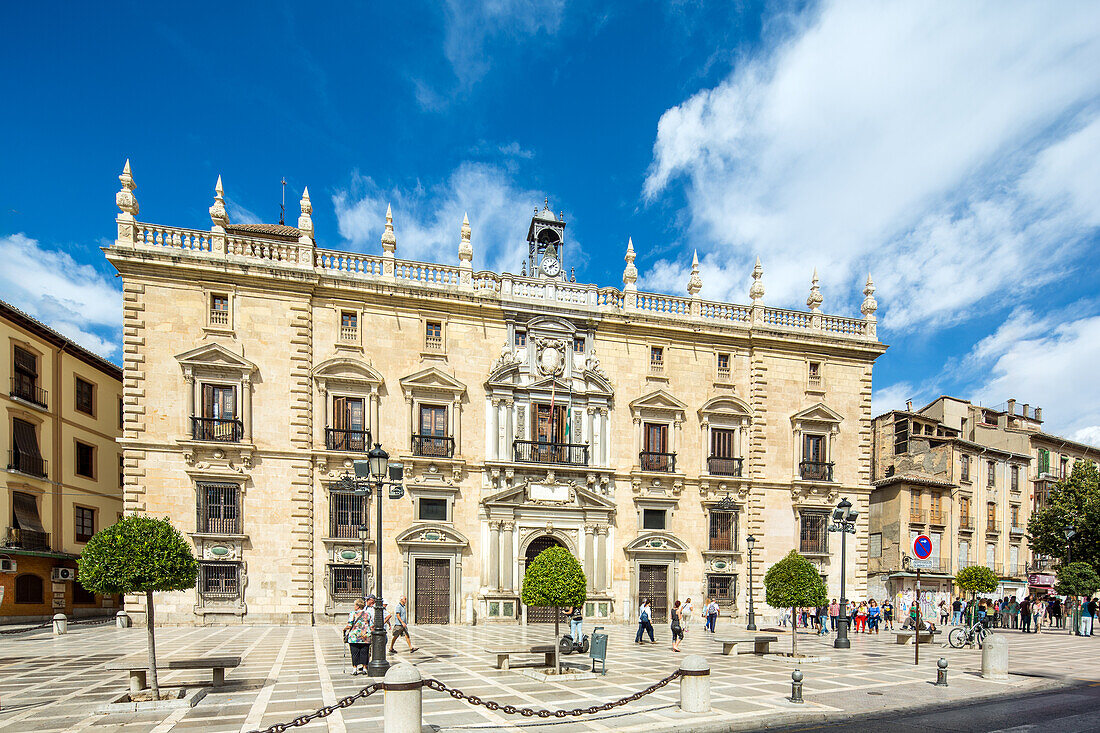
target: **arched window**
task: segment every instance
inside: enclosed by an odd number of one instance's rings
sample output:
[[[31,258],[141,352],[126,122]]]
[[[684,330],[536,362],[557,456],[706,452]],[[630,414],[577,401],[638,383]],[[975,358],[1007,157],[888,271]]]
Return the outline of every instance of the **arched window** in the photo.
[[[43,581],[39,576],[31,574],[25,574],[17,576],[15,583],[15,603],[38,604],[43,603]]]

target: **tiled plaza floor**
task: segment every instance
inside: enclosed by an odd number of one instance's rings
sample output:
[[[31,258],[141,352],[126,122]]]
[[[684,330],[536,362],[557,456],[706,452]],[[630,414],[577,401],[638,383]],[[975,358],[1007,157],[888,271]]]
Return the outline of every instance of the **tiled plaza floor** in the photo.
[[[1022,693],[1066,681],[1096,677],[1083,662],[1100,652],[1100,639],[1078,639],[1062,632],[1030,635],[1008,632],[1012,677],[1007,683],[980,679],[980,651],[922,644],[920,666],[913,665],[913,647],[896,645],[892,634],[853,637],[850,651],[833,651],[831,640],[800,633],[799,652],[829,657],[828,661],[804,664],[806,705],[788,703],[792,665],[778,656],[727,655],[697,626],[689,631],[682,655],[670,652],[668,628],[658,628],[658,644],[634,645],[634,627],[609,626],[608,673],[596,680],[540,683],[512,670],[498,671],[486,649],[501,644],[550,642],[554,630],[547,626],[420,626],[412,631],[420,651],[395,655],[416,664],[422,674],[488,700],[530,707],[584,707],[622,698],[672,673],[687,654],[703,654],[712,665],[712,714],[688,716],[677,709],[679,682],[609,712],[562,720],[505,716],[431,690],[424,690],[424,722],[442,731],[526,730],[559,733],[567,731],[691,729],[721,724],[739,728],[773,724],[789,715],[820,717],[919,705],[967,701],[979,696]],[[373,680],[348,674],[351,666],[337,627],[242,627],[158,628],[158,659],[209,654],[241,655],[243,666],[227,672],[227,686],[212,691],[193,709],[136,714],[97,714],[95,709],[127,690],[125,673],[106,671],[106,664],[125,656],[144,658],[146,630],[75,625],[66,636],[54,637],[47,631],[0,638],[0,731],[247,731],[290,720],[355,692]],[[339,731],[381,730],[382,694],[377,694],[301,729]],[[164,672],[159,675],[162,686],[194,686],[209,681],[209,671]],[[933,688],[937,659],[942,656],[950,661],[949,688]],[[790,650],[789,632],[772,649]],[[578,663],[588,659],[575,656],[565,658]]]

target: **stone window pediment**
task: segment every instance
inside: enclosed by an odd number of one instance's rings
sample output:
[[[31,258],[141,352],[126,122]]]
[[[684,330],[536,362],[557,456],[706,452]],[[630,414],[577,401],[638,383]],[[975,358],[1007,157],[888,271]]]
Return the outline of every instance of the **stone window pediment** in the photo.
[[[731,396],[719,396],[709,400],[699,408],[698,413],[701,421],[715,423],[723,422],[729,424],[746,424],[751,421],[752,411],[748,404],[739,398]]]
[[[436,367],[430,367],[400,379],[399,382],[405,395],[420,393],[443,395],[449,395],[456,399],[466,393],[466,385]]]
[[[421,522],[414,525],[399,534],[396,539],[396,543],[403,548],[414,546],[419,549],[432,548],[464,549],[469,547],[469,542],[467,538],[452,527],[441,524]]]
[[[313,376],[320,390],[325,391],[329,385],[356,386],[365,391],[372,387],[376,389],[384,383],[384,379],[380,373],[370,365],[358,359],[343,357],[337,357],[323,362],[315,367],[313,371]]]
[[[565,482],[532,478],[521,483],[502,490],[485,498],[482,503],[487,507],[513,508],[526,507],[530,508],[550,506],[566,510],[587,511],[614,512],[616,506],[614,502],[572,481]]]
[[[839,430],[839,425],[844,419],[841,415],[822,403],[818,403],[812,406],[792,415],[791,420],[796,426],[801,424],[806,425],[829,425],[834,432]]]
[[[662,531],[652,531],[643,533],[633,540],[624,548],[627,553],[632,555],[645,554],[653,554],[666,555],[670,554],[687,555],[689,548],[685,543],[670,532]]]
[[[632,401],[629,405],[634,415],[638,416],[645,414],[659,413],[671,417],[678,414],[680,420],[687,409],[687,405],[665,390],[661,389]]]
[[[258,369],[256,365],[242,356],[236,354],[220,344],[210,343],[180,354],[175,357],[180,364],[184,371],[185,375],[192,376],[198,374],[240,378],[255,373]]]

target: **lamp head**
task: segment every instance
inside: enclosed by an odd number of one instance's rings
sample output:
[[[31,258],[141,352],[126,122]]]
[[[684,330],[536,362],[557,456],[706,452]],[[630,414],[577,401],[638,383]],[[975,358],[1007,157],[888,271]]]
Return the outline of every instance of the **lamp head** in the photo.
[[[1077,533],[1076,532],[1074,525],[1070,524],[1065,527],[1064,533],[1067,540],[1068,540]]]
[[[365,524],[358,527],[358,537],[361,541],[365,541],[368,537],[368,528]]]
[[[383,481],[387,476],[389,454],[383,450],[380,443],[375,443],[375,446],[368,452],[368,459],[371,478],[377,481]]]
[[[754,536],[750,534],[746,538],[746,543],[750,551],[751,551],[754,546],[756,541]]]

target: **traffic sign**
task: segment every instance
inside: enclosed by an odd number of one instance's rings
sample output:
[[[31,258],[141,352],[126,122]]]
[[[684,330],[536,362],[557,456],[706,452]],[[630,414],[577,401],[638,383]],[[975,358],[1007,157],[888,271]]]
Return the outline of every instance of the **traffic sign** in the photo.
[[[932,568],[933,564],[932,559],[910,559],[910,567],[913,569],[928,569]]]
[[[916,558],[920,560],[926,560],[931,556],[932,550],[932,541],[927,535],[921,534],[915,538],[913,546],[913,551]]]

